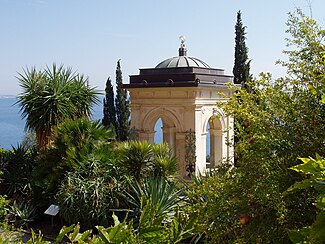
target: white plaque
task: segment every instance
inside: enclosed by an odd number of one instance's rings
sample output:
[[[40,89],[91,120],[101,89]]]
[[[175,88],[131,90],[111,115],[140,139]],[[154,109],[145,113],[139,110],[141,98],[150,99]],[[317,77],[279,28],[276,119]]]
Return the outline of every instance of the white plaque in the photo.
[[[53,205],[50,205],[46,211],[43,213],[45,214],[53,216],[56,216],[58,214],[59,210],[59,206],[57,205],[51,204]]]

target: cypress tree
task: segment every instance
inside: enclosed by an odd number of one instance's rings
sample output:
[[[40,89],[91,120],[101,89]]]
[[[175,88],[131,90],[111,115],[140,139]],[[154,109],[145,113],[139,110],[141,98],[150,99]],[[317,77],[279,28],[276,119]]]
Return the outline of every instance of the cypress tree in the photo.
[[[235,58],[233,70],[234,79],[234,83],[237,84],[242,84],[242,88],[243,87],[247,89],[246,83],[250,78],[250,60],[248,60],[248,49],[245,42],[246,38],[245,36],[246,34],[245,32],[246,26],[243,26],[242,20],[241,17],[241,13],[239,10],[237,13],[237,21],[235,27]]]
[[[116,132],[117,125],[116,118],[116,111],[114,101],[114,93],[113,88],[110,77],[109,76],[106,83],[105,92],[105,96],[103,100],[103,114],[104,116],[102,120],[102,124],[105,126],[113,126]]]
[[[128,140],[130,132],[130,123],[129,116],[130,118],[129,102],[127,96],[127,92],[126,90],[122,88],[123,81],[122,80],[122,73],[120,64],[120,60],[119,59],[117,63],[116,74],[116,87],[117,91],[115,103],[116,107],[116,111],[118,128],[116,128],[117,139],[120,141],[124,141]]]

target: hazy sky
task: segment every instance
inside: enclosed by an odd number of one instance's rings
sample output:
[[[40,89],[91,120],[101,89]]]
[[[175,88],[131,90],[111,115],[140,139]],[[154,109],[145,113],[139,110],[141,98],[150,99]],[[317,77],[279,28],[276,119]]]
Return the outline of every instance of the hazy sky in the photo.
[[[114,80],[117,59],[121,59],[124,82],[128,83],[129,75],[138,73],[138,68],[147,68],[156,66],[159,62],[170,57],[178,55],[179,39],[180,34],[186,36],[186,46],[188,50],[188,56],[200,58],[212,67],[225,69],[225,74],[232,74],[234,50],[234,27],[236,20],[236,12],[241,9],[243,22],[247,27],[247,43],[252,72],[255,76],[262,71],[273,73],[276,77],[285,75],[285,69],[275,64],[275,60],[286,58],[282,54],[285,44],[285,36],[287,13],[298,7],[302,8],[305,13],[309,15],[311,4],[313,17],[323,26],[325,21],[325,0],[195,0],[166,0],[162,1],[152,0],[16,0],[0,0],[0,94],[17,94],[21,91],[16,78],[17,72],[22,72],[23,68],[35,66],[39,69],[53,63],[64,64],[89,77],[91,85],[103,90],[108,76]]]

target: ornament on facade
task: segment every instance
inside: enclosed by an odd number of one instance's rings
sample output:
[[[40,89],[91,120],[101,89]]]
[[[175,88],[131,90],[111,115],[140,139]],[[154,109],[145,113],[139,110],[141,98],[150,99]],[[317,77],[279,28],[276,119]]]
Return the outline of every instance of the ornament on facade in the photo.
[[[192,129],[188,130],[187,130],[185,134],[185,159],[187,176],[189,176],[189,177],[195,172],[196,158],[196,148],[195,141],[196,139],[195,132],[192,131]]]

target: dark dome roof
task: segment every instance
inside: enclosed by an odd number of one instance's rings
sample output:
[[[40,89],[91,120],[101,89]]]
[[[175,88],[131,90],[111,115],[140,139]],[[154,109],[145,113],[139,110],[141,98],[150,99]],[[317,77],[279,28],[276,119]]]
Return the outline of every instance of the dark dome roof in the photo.
[[[189,67],[190,67],[210,68],[210,66],[206,63],[199,59],[192,57],[186,57],[187,51],[186,47],[185,49],[185,43],[184,45],[185,40],[183,36],[180,37],[181,43],[181,45],[179,49],[179,56],[170,58],[163,61],[158,64],[155,68],[170,68]]]
[[[159,63],[155,68],[169,68],[188,67],[195,67],[210,68],[210,66],[206,63],[199,59],[193,57],[181,56],[176,56],[178,57],[173,57],[165,60]]]

